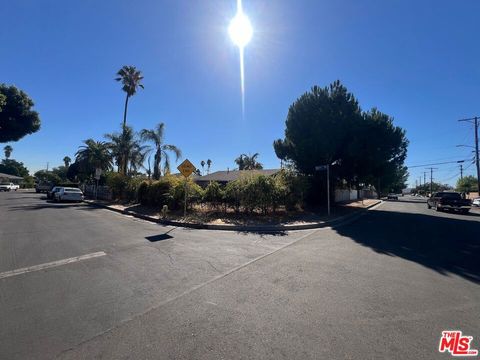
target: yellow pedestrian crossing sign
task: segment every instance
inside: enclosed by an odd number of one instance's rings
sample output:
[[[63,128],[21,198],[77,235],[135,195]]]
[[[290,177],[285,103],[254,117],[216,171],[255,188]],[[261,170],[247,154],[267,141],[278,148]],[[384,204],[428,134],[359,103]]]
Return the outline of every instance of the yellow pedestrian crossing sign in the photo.
[[[195,166],[187,159],[183,161],[177,168],[183,176],[188,177],[196,170]]]

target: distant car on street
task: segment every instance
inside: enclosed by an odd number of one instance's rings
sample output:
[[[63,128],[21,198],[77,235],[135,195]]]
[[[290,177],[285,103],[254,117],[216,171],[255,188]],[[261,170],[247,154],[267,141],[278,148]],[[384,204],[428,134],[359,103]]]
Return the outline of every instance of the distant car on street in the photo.
[[[84,197],[84,196],[81,190],[77,188],[65,187],[60,187],[54,194],[54,201],[58,202],[65,201],[74,201],[79,202],[83,201]]]
[[[427,200],[427,205],[428,209],[434,208],[438,211],[447,210],[451,210],[460,212],[465,214],[469,212],[471,203],[469,199],[463,199],[460,193],[454,192],[438,192],[433,194],[434,195]]]
[[[35,189],[36,193],[47,193],[52,189],[54,185],[52,183],[48,182],[40,182],[35,184]]]
[[[11,183],[1,183],[0,186],[0,191],[17,191],[19,189],[19,185],[14,184],[10,182]]]
[[[63,187],[57,186],[54,187],[50,190],[47,192],[47,199],[54,199],[54,194],[62,188]]]
[[[398,200],[398,195],[396,194],[391,193],[387,195],[387,200]]]
[[[480,197],[473,199],[472,204],[473,206],[480,207]]]

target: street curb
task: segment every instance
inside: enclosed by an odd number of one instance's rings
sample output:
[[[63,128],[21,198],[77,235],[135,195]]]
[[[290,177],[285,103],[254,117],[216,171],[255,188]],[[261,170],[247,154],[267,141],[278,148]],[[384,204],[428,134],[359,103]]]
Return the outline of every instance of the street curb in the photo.
[[[179,227],[198,229],[235,231],[240,232],[279,232],[297,230],[307,230],[335,226],[344,221],[353,219],[362,215],[366,211],[382,203],[384,201],[380,200],[356,212],[338,217],[331,220],[316,223],[292,225],[256,226],[234,225],[221,225],[197,223],[189,223],[169,220],[165,220],[123,209],[114,208],[108,205],[97,203],[91,200],[84,200],[85,203],[91,206],[102,208],[125,215],[164,225]]]

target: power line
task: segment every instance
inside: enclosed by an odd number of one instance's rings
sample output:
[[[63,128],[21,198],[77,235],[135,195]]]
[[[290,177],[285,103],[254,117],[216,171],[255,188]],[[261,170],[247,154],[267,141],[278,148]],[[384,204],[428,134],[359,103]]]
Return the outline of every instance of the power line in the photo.
[[[461,162],[468,161],[468,159],[466,160],[461,160],[445,162],[435,163],[426,164],[410,166],[407,165],[407,168],[415,168],[429,166],[436,165],[440,165],[453,163],[457,163]]]

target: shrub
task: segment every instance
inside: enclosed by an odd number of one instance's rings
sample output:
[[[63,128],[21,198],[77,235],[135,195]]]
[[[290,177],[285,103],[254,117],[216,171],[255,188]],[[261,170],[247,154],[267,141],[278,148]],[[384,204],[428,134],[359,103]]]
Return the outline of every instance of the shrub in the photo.
[[[236,180],[236,181],[229,182],[226,186],[224,192],[224,198],[226,203],[234,208],[237,213],[240,209],[242,193],[242,186],[240,181]]]
[[[148,192],[148,198],[147,204],[149,205],[162,207],[164,205],[170,205],[171,201],[171,184],[168,180],[162,179],[152,183],[149,187]]]
[[[137,192],[137,200],[143,205],[149,205],[149,195],[148,197],[149,191],[149,183],[145,181],[143,181],[139,186]]]
[[[119,173],[114,172],[110,172],[105,175],[106,181],[106,185],[108,186],[112,193],[112,198],[115,199],[122,199],[127,186],[128,180],[126,176]]]
[[[204,201],[211,203],[215,208],[217,208],[219,204],[223,202],[224,196],[224,190],[221,188],[219,183],[215,181],[211,181],[206,188],[204,194]]]

